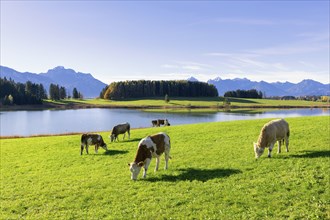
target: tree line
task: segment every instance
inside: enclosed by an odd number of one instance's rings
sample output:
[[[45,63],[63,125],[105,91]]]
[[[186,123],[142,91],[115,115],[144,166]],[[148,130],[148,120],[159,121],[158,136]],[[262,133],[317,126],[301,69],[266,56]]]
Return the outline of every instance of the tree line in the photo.
[[[66,88],[58,85],[56,84],[50,84],[49,93],[49,99],[54,100],[59,100],[69,98],[71,98],[71,96],[67,94]],[[83,97],[83,96],[75,87],[72,92],[72,98],[75,99],[82,99]]]
[[[42,104],[42,100],[48,98],[52,100],[59,100],[67,98],[71,98],[67,93],[66,88],[55,84],[50,84],[49,90],[49,94],[47,97],[47,92],[42,84],[37,84],[30,81],[23,83],[16,82],[10,79],[9,80],[5,78],[0,78],[0,102],[4,105],[10,105],[14,104],[18,105],[35,104]],[[72,95],[73,94],[72,98],[78,99],[83,97],[81,93],[74,87]]]
[[[228,97],[245,98],[253,98],[262,99],[263,95],[261,91],[257,91],[256,89],[253,89],[249,90],[241,90],[231,91],[227,91],[224,95],[224,97]]]
[[[192,82],[184,80],[159,81],[141,80],[136,81],[126,81],[114,82],[102,90],[100,94],[100,98],[107,99],[120,99],[131,98],[154,97],[161,97],[166,95],[174,97],[214,97],[218,96],[218,92],[215,86],[202,82]]]
[[[19,105],[28,104],[41,104],[43,99],[47,98],[47,93],[42,84],[36,84],[29,81],[25,83],[17,83],[12,80],[8,80],[5,78],[0,78],[0,99],[2,104],[6,105],[15,104]]]

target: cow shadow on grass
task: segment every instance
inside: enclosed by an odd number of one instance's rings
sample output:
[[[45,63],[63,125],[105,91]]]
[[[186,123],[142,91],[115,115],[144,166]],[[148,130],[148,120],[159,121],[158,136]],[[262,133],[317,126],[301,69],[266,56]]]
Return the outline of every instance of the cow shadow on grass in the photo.
[[[120,143],[131,142],[136,142],[141,140],[143,138],[134,138],[130,139],[123,139],[125,140],[121,139],[118,141],[110,142],[110,144]]]
[[[290,157],[297,158],[315,158],[326,157],[330,157],[330,150],[325,150],[323,151],[302,151],[303,154],[294,155],[290,155]]]
[[[98,154],[94,154],[92,155],[101,156],[111,156],[123,154],[126,154],[130,151],[124,150],[108,150],[103,153],[98,152],[100,153]]]
[[[145,181],[153,182],[164,181],[170,182],[187,181],[192,181],[196,180],[197,181],[206,182],[206,181],[218,178],[225,178],[230,176],[236,174],[242,173],[242,171],[237,169],[203,169],[189,168],[187,169],[180,169],[178,170],[182,172],[178,175],[162,175],[158,177],[150,177],[152,178],[146,177]]]

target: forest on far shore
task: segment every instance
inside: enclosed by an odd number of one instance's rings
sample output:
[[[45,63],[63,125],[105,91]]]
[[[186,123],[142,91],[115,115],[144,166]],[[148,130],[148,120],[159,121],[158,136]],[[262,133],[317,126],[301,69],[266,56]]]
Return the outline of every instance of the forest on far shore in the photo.
[[[67,95],[67,91],[65,87],[53,84],[50,84],[49,90],[49,94],[47,96],[47,92],[43,85],[43,84],[32,83],[31,81],[27,81],[26,83],[22,83],[16,82],[11,79],[7,80],[5,76],[5,78],[0,78],[0,104],[5,105],[29,105],[42,104],[44,99],[59,100],[69,98],[72,96]],[[73,94],[72,98],[76,99],[83,98],[83,96],[75,87],[72,94]]]
[[[47,99],[47,93],[43,85],[41,84],[36,84],[29,81],[25,83],[17,83],[12,80],[8,80],[5,78],[0,78],[0,103],[6,105],[10,105],[15,104],[19,105],[30,104],[42,104],[42,99]]]
[[[192,82],[185,80],[158,81],[142,80],[136,81],[126,81],[114,82],[102,90],[99,98],[108,99],[121,99],[132,98],[155,97],[161,97],[167,95],[171,97],[218,97],[218,92],[215,86],[208,84],[204,82]]]

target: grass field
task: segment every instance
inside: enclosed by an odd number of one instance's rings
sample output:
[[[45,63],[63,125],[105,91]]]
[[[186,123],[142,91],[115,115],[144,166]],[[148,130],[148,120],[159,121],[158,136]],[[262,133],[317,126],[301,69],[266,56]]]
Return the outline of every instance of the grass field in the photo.
[[[199,108],[208,108],[214,110],[226,108],[234,109],[237,108],[312,108],[316,107],[320,108],[330,108],[329,102],[294,100],[282,100],[260,99],[229,98],[230,105],[224,106],[224,97],[200,97],[196,98],[176,97],[171,98],[170,102],[166,103],[163,97],[159,97],[157,98],[131,99],[119,100],[89,99],[75,100],[77,99],[67,99],[58,101],[44,100],[42,105],[0,105],[0,111],[11,110],[28,110],[51,109],[68,109],[91,108],[122,108],[157,109],[190,109],[194,111]]]
[[[65,106],[66,105],[75,104],[88,105],[111,106],[123,106],[132,107],[136,106],[141,107],[167,107],[178,108],[201,107],[222,107],[224,99],[223,97],[217,97],[209,98],[205,97],[197,98],[172,98],[169,103],[166,103],[163,98],[159,98],[141,99],[133,99],[118,101],[99,99],[73,100],[67,100],[55,102],[47,100],[46,102]],[[314,101],[294,100],[282,100],[260,99],[249,99],[233,98],[229,98],[230,103],[231,107],[296,107],[301,107],[324,106],[329,106],[329,103],[323,102]]]
[[[330,145],[329,134],[330,116],[310,117],[288,118],[291,130],[289,153],[284,150],[279,155],[274,148],[273,158],[267,158],[267,151],[257,161],[254,157],[252,142],[257,140],[261,127],[270,119],[208,123],[132,130],[130,139],[116,143],[108,143],[109,152],[100,149],[97,155],[91,149],[89,155],[80,155],[80,135],[6,139],[1,139],[1,219],[174,219],[330,219]],[[141,179],[141,172],[137,181],[131,181],[127,163],[133,160],[138,143],[141,138],[159,131],[166,131],[171,138],[172,148],[168,171],[161,169],[154,174],[155,160],[152,160],[147,179]],[[103,138],[108,141],[109,132],[102,132]],[[164,163],[163,157],[159,166],[163,167]]]

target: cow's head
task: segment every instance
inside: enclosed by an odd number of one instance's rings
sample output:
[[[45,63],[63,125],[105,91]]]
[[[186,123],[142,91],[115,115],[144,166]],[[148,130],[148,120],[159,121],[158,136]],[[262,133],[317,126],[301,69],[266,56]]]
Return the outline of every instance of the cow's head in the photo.
[[[140,172],[141,168],[144,164],[144,162],[138,162],[140,163],[131,162],[133,163],[128,163],[131,174],[131,178],[132,180],[136,180],[138,175]]]
[[[169,124],[168,119],[165,119],[164,125],[169,126],[170,126],[170,122]]]
[[[108,150],[107,147],[107,146],[104,142],[104,144],[100,146],[106,151]]]
[[[111,142],[115,141],[116,137],[115,134],[111,134],[110,137]]]
[[[258,158],[263,154],[264,150],[264,148],[260,148],[257,143],[253,143],[254,145],[254,147],[255,157]]]

